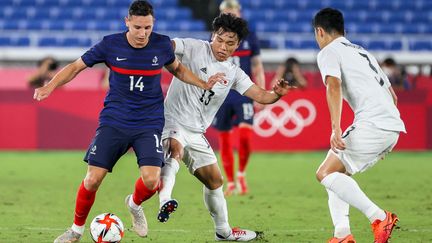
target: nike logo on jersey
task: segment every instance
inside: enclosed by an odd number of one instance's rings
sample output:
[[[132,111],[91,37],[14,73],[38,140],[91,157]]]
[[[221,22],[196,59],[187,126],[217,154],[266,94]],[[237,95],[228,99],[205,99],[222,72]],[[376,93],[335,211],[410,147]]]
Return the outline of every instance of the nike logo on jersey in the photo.
[[[205,67],[200,69],[203,73],[207,74],[207,68]]]
[[[116,61],[123,61],[128,59],[126,58],[122,58],[116,57]]]

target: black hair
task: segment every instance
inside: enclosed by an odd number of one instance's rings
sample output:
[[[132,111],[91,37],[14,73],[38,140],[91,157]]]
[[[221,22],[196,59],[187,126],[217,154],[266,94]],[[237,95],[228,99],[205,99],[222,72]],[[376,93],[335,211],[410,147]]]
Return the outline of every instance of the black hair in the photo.
[[[291,84],[297,84],[298,81],[296,79],[293,72],[293,66],[295,65],[299,65],[299,61],[295,58],[293,57],[289,57],[291,58],[287,58],[284,65],[285,66],[285,70],[283,74],[283,79],[287,81]]]
[[[299,65],[299,61],[295,58],[293,57],[289,57],[291,58],[286,59],[285,64],[286,69],[288,70],[292,70],[293,65],[297,64],[298,65]]]
[[[383,65],[384,64],[388,66],[395,66],[397,65],[395,60],[393,58],[389,57],[387,58],[383,61]]]
[[[213,21],[212,25],[213,29],[213,32],[223,33],[226,32],[232,32],[236,33],[240,43],[244,38],[246,38],[249,33],[249,31],[247,21],[232,14],[221,13],[218,17],[216,17]]]
[[[150,15],[154,16],[153,8],[151,4],[147,1],[143,0],[137,0],[133,2],[132,2],[129,8],[128,12],[129,16],[145,16]]]
[[[332,8],[325,8],[323,9],[322,9],[314,16],[313,23],[312,22],[314,28],[320,27],[324,29],[326,33],[332,34],[335,32],[338,34],[344,35],[345,31],[343,14],[339,10]]]
[[[56,60],[52,57],[46,57],[42,59],[37,62],[37,66],[39,67],[43,65],[42,64],[48,60],[51,60],[51,62],[49,66],[48,65],[48,70],[51,71],[56,70],[58,68],[58,64],[59,65],[57,60]]]

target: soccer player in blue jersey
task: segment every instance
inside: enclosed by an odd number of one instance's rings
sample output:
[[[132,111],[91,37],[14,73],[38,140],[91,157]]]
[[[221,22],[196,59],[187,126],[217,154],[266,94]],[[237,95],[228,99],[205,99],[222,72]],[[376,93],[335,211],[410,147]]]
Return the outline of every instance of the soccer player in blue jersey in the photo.
[[[137,179],[134,192],[126,197],[126,204],[132,216],[133,222],[133,228],[139,236],[145,237],[148,231],[146,219],[141,206],[142,202],[150,198],[158,189],[161,167],[163,160],[163,151],[161,143],[161,134],[164,124],[164,113],[163,96],[160,84],[161,71],[164,66],[178,79],[206,90],[211,89],[216,82],[223,81],[223,74],[219,73],[210,77],[207,82],[197,77],[177,60],[169,37],[152,32],[154,21],[153,7],[146,1],[134,1],[130,6],[128,14],[125,21],[128,31],[107,36],[78,59],[64,68],[45,86],[35,90],[34,99],[40,101],[48,97],[54,89],[69,82],[79,73],[86,68],[98,63],[104,63],[111,69],[109,79],[110,87],[99,118],[99,126],[84,158],[88,165],[87,173],[78,190],[76,201],[74,222],[71,228],[57,238],[54,242],[78,242],[83,234],[86,219],[95,200],[96,192],[107,173],[111,171],[120,157],[127,152],[130,147],[134,148],[141,177]]]
[[[231,90],[225,101],[220,108],[213,122],[213,126],[219,131],[219,141],[221,157],[227,180],[227,186],[225,192],[226,197],[231,195],[237,190],[242,195],[247,193],[248,189],[245,177],[245,173],[251,150],[250,142],[253,128],[254,104],[253,100],[248,97],[240,95],[237,91]],[[250,78],[254,77],[254,80],[259,87],[265,89],[265,78],[263,65],[260,56],[260,49],[257,37],[254,32],[250,32],[248,36],[242,41],[237,49],[230,58],[233,63],[241,67]],[[220,5],[220,11],[223,13],[229,13],[238,17],[242,16],[240,12],[241,7],[237,0],[224,0]],[[238,159],[239,163],[236,181],[234,183],[234,161],[232,139],[232,130],[233,126],[238,126],[239,143],[238,144]],[[261,106],[258,102],[256,106]]]

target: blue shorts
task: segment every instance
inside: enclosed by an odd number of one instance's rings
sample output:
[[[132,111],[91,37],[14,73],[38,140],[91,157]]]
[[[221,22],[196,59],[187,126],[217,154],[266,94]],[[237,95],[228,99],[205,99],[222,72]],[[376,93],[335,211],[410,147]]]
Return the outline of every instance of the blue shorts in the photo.
[[[101,126],[96,129],[96,134],[90,145],[88,150],[84,158],[84,161],[93,166],[104,168],[111,172],[116,163],[131,147],[134,149],[139,167],[144,166],[157,166],[161,167],[163,164],[164,156],[161,140],[161,131],[153,129],[143,130],[138,130],[122,129],[109,126]]]
[[[241,95],[237,92],[232,90],[230,92],[222,105],[219,109],[212,124],[217,130],[222,131],[227,131],[231,130],[233,126],[237,126],[241,123],[246,123],[252,125],[253,121],[254,112],[253,101],[249,98]]]

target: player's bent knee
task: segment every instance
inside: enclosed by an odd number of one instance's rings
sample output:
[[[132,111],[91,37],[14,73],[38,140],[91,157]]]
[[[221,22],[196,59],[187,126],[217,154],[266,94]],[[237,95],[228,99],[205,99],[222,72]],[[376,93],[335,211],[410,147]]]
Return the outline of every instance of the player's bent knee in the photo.
[[[159,176],[158,176],[146,175],[148,176],[142,177],[142,179],[144,184],[148,189],[152,190],[156,189],[159,183]]]
[[[223,184],[223,178],[221,177],[211,177],[206,186],[210,189],[213,190],[214,190],[222,186]]]
[[[172,153],[170,157],[175,159],[179,164],[182,159],[182,157],[181,153],[175,152],[177,153]]]
[[[102,179],[94,177],[88,176],[84,179],[84,186],[87,190],[92,191],[97,191],[99,187],[102,182]]]
[[[319,182],[320,182],[329,174],[325,171],[319,170],[316,172],[316,178],[318,181]]]

